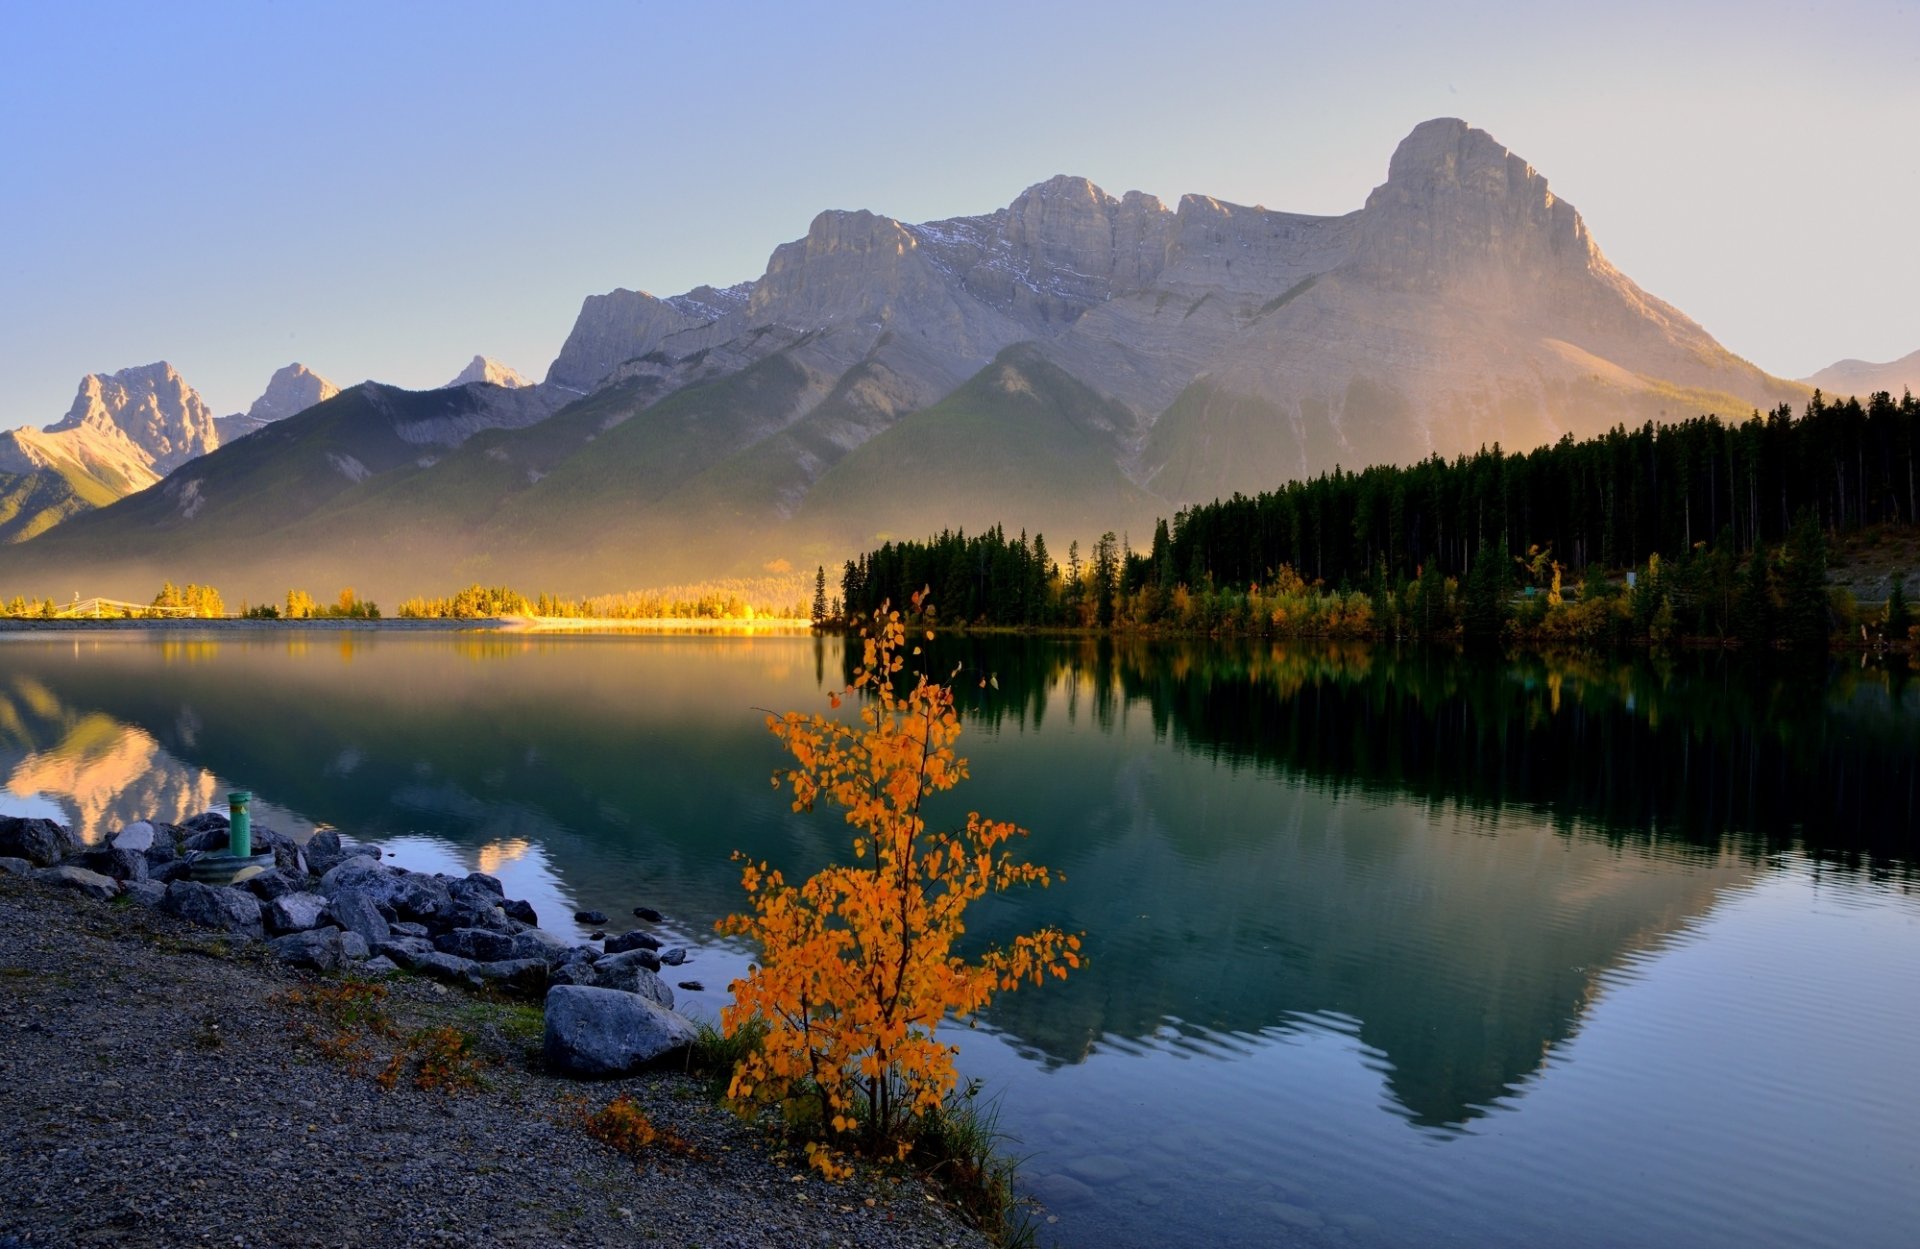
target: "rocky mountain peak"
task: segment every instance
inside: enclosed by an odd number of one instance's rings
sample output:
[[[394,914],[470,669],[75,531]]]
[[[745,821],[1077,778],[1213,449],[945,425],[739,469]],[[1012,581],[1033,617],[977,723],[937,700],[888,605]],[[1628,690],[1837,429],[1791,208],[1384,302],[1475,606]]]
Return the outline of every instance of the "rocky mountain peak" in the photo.
[[[523,388],[534,384],[511,367],[489,357],[476,354],[470,363],[443,388],[451,388],[476,383],[512,389]]]
[[[1454,117],[1420,123],[1399,145],[1390,162],[1387,181],[1371,192],[1364,211],[1360,252],[1369,273],[1410,289],[1457,288],[1456,294],[1470,298],[1476,291],[1495,299],[1509,297],[1518,285],[1532,286],[1557,275],[1577,274],[1604,264],[1575,208],[1552,193],[1544,176],[1486,132]]]
[[[81,380],[73,405],[62,419],[45,430],[50,434],[112,425],[150,460],[154,470],[162,474],[216,447],[219,441],[212,412],[196,391],[164,360],[107,374],[91,374]]]
[[[329,380],[315,373],[302,363],[294,362],[275,371],[263,393],[250,406],[246,415],[249,420],[261,424],[288,417],[338,394],[340,388]]]

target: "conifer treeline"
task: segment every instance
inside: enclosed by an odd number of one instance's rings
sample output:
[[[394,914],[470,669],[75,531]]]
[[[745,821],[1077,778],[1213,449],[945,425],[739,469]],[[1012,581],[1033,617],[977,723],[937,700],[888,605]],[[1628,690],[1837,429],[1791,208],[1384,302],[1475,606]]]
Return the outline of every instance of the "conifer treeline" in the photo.
[[[1107,534],[1083,563],[1075,546],[1059,567],[1040,536],[1009,538],[998,528],[972,538],[948,532],[926,542],[890,543],[848,564],[841,584],[846,610],[856,614],[929,585],[944,617],[997,625],[1108,624],[1144,591],[1164,614],[1176,593],[1285,584],[1297,578],[1349,590],[1379,608],[1382,590],[1464,577],[1484,549],[1503,573],[1487,590],[1521,585],[1529,552],[1547,551],[1575,574],[1591,566],[1642,567],[1663,553],[1673,573],[1710,551],[1724,561],[1782,545],[1803,516],[1829,534],[1920,519],[1920,402],[1911,394],[1829,403],[1817,393],[1797,420],[1787,406],[1731,424],[1712,416],[1609,433],[1513,455],[1496,446],[1449,462],[1436,456],[1411,466],[1334,471],[1249,498],[1241,495],[1184,510],[1159,525],[1145,553]]]

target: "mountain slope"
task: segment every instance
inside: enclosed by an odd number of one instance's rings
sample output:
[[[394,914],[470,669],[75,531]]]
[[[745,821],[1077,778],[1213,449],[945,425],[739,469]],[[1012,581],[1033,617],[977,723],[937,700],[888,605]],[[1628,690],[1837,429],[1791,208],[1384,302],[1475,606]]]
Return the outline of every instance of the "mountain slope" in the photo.
[[[1909,391],[1920,394],[1920,349],[1901,358],[1885,363],[1874,363],[1856,359],[1841,360],[1804,379],[1804,383],[1837,398],[1857,396],[1863,399],[1870,394],[1885,391],[1897,398]]]
[[[264,391],[245,412],[214,419],[220,445],[225,445],[254,432],[268,424],[299,413],[340,393],[338,386],[296,361],[275,371]]]

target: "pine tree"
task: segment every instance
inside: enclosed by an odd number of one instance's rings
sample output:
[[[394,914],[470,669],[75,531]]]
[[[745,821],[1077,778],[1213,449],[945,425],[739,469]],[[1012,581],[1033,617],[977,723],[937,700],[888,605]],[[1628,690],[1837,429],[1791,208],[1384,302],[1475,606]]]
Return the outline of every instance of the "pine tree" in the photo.
[[[1895,571],[1884,611],[1884,636],[1895,641],[1905,641],[1912,625],[1912,613],[1904,588],[1904,575],[1902,571]]]
[[[1769,561],[1764,547],[1756,547],[1750,557],[1743,575],[1734,608],[1734,634],[1746,648],[1755,649],[1771,645],[1775,627],[1775,612],[1769,574]]]
[[[1498,642],[1505,625],[1509,607],[1507,591],[1503,576],[1504,564],[1488,544],[1483,543],[1470,567],[1465,588],[1462,625],[1464,639],[1470,643],[1486,645]]]
[[[1781,638],[1790,646],[1801,649],[1824,650],[1830,644],[1831,626],[1826,578],[1827,564],[1824,538],[1811,513],[1803,513],[1790,532],[1783,569]]]
[[[828,610],[825,573],[823,565],[816,568],[815,588],[811,608],[811,621],[816,627],[826,621]]]

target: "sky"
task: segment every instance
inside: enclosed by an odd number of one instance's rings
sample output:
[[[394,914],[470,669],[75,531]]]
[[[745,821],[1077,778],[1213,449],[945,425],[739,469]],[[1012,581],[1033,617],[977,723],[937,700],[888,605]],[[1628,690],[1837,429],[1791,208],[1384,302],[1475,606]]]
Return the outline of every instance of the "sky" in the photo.
[[[743,3],[197,3],[168,5],[0,0],[0,427],[58,420],[84,374],[168,359],[220,414],[245,409],[277,367],[297,359],[342,385],[370,378],[419,389],[445,383],[477,352],[542,377],[586,295],[624,286],[664,294],[751,278],[823,208],[866,208],[910,221],[990,211],[1056,172],[1175,199],[1188,191],[1298,212],[1341,213],[1361,206],[1403,135],[1429,117],[1462,116],[1529,160],[1579,211],[1614,264],[1767,371],[1800,377],[1845,356],[1888,361],[1920,347],[1920,0],[1807,3],[1208,3]]]

